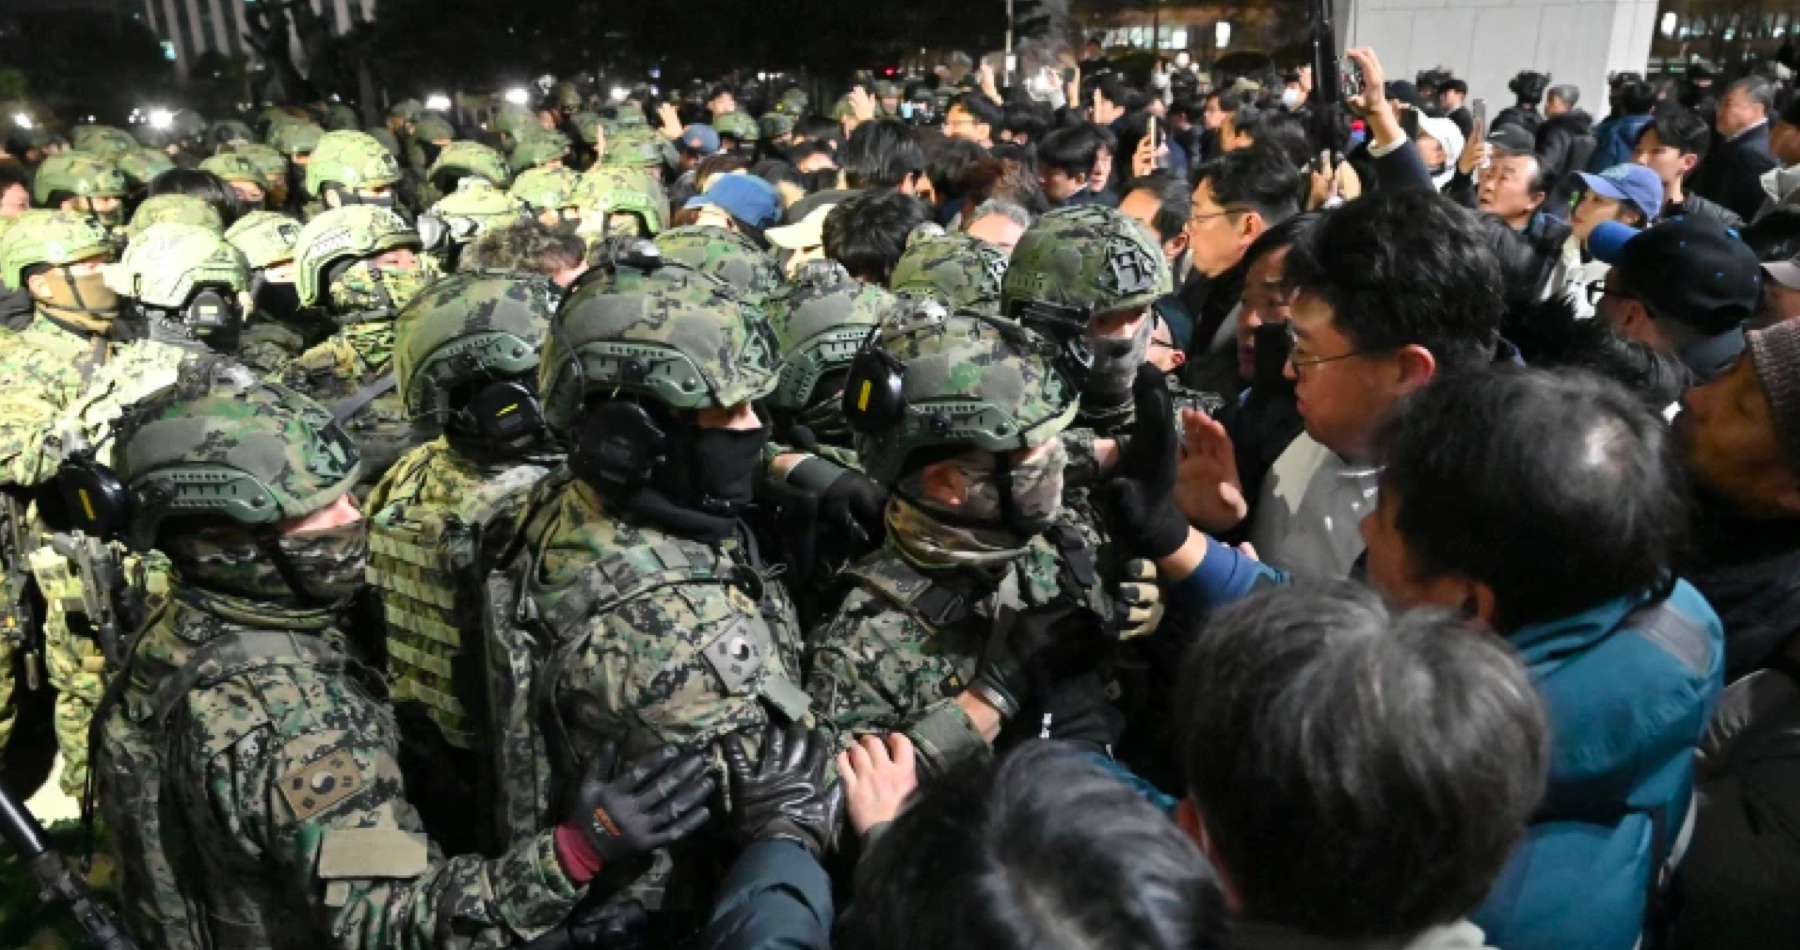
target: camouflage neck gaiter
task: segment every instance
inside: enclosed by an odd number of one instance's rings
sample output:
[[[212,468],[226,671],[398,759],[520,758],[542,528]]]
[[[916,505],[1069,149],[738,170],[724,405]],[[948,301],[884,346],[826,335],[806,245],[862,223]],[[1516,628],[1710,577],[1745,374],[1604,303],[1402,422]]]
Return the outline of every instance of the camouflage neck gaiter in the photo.
[[[332,311],[341,314],[383,313],[390,316],[406,306],[437,274],[422,257],[420,267],[414,269],[376,268],[369,260],[357,261],[329,283],[327,294]]]
[[[166,539],[162,547],[180,578],[196,586],[217,592],[283,606],[312,606],[343,603],[363,586],[368,558],[367,524],[360,520],[349,524],[315,531],[277,536],[271,541],[280,557],[285,559],[304,589],[295,590],[267,549],[251,532],[240,527],[210,528]]]
[[[1002,567],[1024,552],[1025,546],[1016,535],[1003,529],[984,529],[947,525],[924,509],[897,496],[890,500],[886,515],[889,534],[907,560],[922,568],[970,567],[988,569]]]

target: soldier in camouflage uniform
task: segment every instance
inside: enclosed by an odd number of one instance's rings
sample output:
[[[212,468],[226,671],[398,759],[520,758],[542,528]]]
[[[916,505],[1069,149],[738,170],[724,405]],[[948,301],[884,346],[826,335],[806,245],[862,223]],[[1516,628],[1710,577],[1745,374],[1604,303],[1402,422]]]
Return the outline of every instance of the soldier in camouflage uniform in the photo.
[[[936,233],[922,228],[912,235],[889,280],[889,286],[896,294],[935,298],[954,312],[998,316],[1002,282],[1008,266],[1008,258],[998,247],[963,233]]]
[[[501,154],[491,147],[473,141],[456,141],[444,146],[427,171],[425,184],[420,193],[420,200],[427,207],[456,191],[464,179],[473,178],[485,181],[494,187],[503,190],[511,183],[511,172]]]
[[[84,445],[103,451],[119,418],[128,408],[178,380],[194,355],[154,341],[108,342],[121,308],[118,294],[107,285],[103,267],[112,255],[111,237],[92,218],[64,211],[30,211],[0,239],[0,284],[11,290],[28,289],[36,307],[32,322],[21,332],[0,337],[0,487],[12,493],[33,488],[53,476],[66,455]],[[87,778],[88,724],[101,693],[104,656],[91,636],[98,622],[83,593],[102,597],[47,537],[39,535],[28,562],[46,602],[44,636],[49,685],[57,690],[55,726],[64,761],[61,784],[67,794],[82,796]]]
[[[323,212],[303,228],[296,242],[296,286],[301,306],[322,308],[341,328],[328,339],[305,352],[282,371],[279,381],[329,406],[357,442],[363,462],[365,484],[372,485],[401,455],[423,440],[398,397],[392,363],[395,315],[436,276],[419,256],[420,236],[391,210],[364,205],[352,205]]]
[[[268,196],[265,176],[259,167],[245,156],[228,152],[214,155],[202,160],[199,167],[217,176],[229,186],[238,198],[240,214],[268,208]]]
[[[146,192],[150,181],[163,172],[177,167],[166,153],[153,149],[140,148],[119,156],[114,165],[125,178],[128,193],[127,198],[128,205],[142,198]]]
[[[548,279],[462,273],[432,284],[401,313],[395,333],[395,362],[400,394],[409,415],[442,428],[444,434],[402,457],[369,495],[371,560],[370,581],[379,589],[387,630],[388,673],[402,736],[402,765],[429,833],[453,853],[489,849],[497,831],[480,790],[491,786],[492,766],[480,650],[481,552],[505,547],[506,510],[561,459],[544,428],[535,393],[539,351],[560,291]]]
[[[107,284],[121,296],[133,299],[147,338],[194,351],[236,356],[249,303],[250,268],[240,252],[217,233],[202,227],[177,223],[158,223],[133,236],[119,263],[106,269]]]
[[[67,152],[46,158],[33,174],[32,196],[35,207],[63,210],[91,217],[108,229],[118,228],[124,221],[123,200],[129,192],[124,177],[109,161],[81,152]]]
[[[890,291],[857,281],[836,261],[810,261],[769,300],[766,310],[783,358],[779,387],[765,400],[776,421],[776,440],[790,445],[811,442],[833,449],[840,460],[854,460],[852,434],[842,412],[842,390],[851,361],[873,331],[900,302]],[[794,427],[805,427],[806,433],[795,434]]]
[[[547,424],[569,451],[569,462],[532,491],[513,544],[487,582],[488,655],[513,658],[514,677],[510,689],[492,688],[496,734],[516,737],[500,749],[501,814],[516,829],[542,823],[548,789],[576,773],[603,740],[616,738],[629,753],[667,743],[697,750],[736,732],[758,739],[769,722],[810,722],[809,701],[798,685],[800,634],[787,593],[738,519],[749,502],[768,432],[753,404],[773,390],[780,366],[763,318],[724,285],[684,267],[635,256],[631,266],[597,268],[554,317],[538,376]],[[687,891],[696,881],[715,882],[702,857],[686,852],[642,882],[646,905],[691,912],[710,905]]]
[[[482,948],[514,945],[561,925],[603,863],[623,862],[698,828],[712,787],[699,758],[661,750],[611,783],[597,770],[570,792],[570,821],[525,837],[503,855],[441,858],[403,794],[391,715],[358,677],[358,669],[332,644],[342,604],[362,585],[368,550],[364,524],[348,493],[359,479],[356,448],[323,408],[281,386],[265,383],[234,390],[188,387],[135,418],[114,455],[128,541],[135,547],[159,546],[175,565],[175,590],[139,638],[110,695],[97,739],[104,770],[100,810],[121,857],[124,920],[141,944],[171,950],[291,948]],[[631,818],[643,806],[657,815],[651,822]]]
[[[538,130],[520,140],[510,152],[510,164],[513,169],[521,170],[543,167],[563,168],[569,156],[570,139],[560,131],[548,130]]]
[[[783,280],[779,265],[772,255],[758,247],[749,238],[728,229],[707,225],[692,225],[662,232],[656,236],[656,244],[665,257],[682,262],[733,287],[754,304],[761,306],[782,286]]]
[[[606,237],[615,234],[628,234],[636,237],[653,238],[662,233],[669,219],[668,200],[658,179],[642,170],[616,166],[600,165],[582,174],[575,188],[573,199],[579,211],[579,232],[591,249]]]
[[[434,204],[419,220],[421,236],[430,256],[441,272],[454,272],[463,248],[488,231],[520,224],[530,220],[529,208],[519,199],[479,179],[466,179],[457,190]]]
[[[261,173],[266,196],[265,207],[272,209],[284,209],[289,201],[289,162],[278,150],[267,145],[245,142],[230,146],[231,153],[239,155],[249,161]]]
[[[295,247],[302,228],[300,222],[284,214],[258,210],[236,220],[224,237],[243,254],[251,271],[250,296],[253,304],[236,354],[241,362],[261,374],[274,374],[313,345],[324,341],[335,329],[335,325],[316,316],[317,311],[302,309],[295,280]]]
[[[396,187],[401,181],[399,163],[378,141],[364,133],[354,130],[330,131],[320,138],[304,170],[304,189],[316,203],[307,205],[309,219],[324,210],[357,205],[394,209],[397,202]]]
[[[999,319],[952,314],[934,301],[914,301],[881,326],[850,370],[843,404],[867,475],[890,489],[884,546],[846,568],[842,576],[851,589],[832,619],[809,639],[807,687],[823,715],[848,738],[858,734],[906,731],[926,769],[935,774],[987,754],[1005,722],[1017,718],[1032,697],[991,655],[1024,610],[1052,609],[1100,621],[1091,559],[1072,558],[1040,537],[1059,515],[1065,458],[1060,435],[1075,417],[1077,392],[1055,365],[1052,347],[1028,331]]]
[[[747,156],[754,152],[761,137],[761,132],[757,121],[746,112],[734,111],[715,117],[712,124],[724,144],[724,150],[741,152]]]
[[[171,193],[149,197],[139,204],[122,234],[128,239],[134,237],[153,225],[161,223],[176,223],[202,227],[222,235],[224,230],[223,220],[217,209],[202,199],[185,194]]]
[[[581,218],[581,210],[575,194],[582,177],[568,168],[554,167],[539,167],[521,172],[508,191],[510,195],[524,202],[538,221],[549,227],[578,222]]]
[[[601,166],[639,169],[651,175],[660,184],[667,169],[678,163],[673,144],[659,132],[645,127],[622,127],[608,134],[599,162]]]
[[[129,133],[115,127],[102,125],[81,125],[71,131],[71,143],[74,150],[86,153],[103,161],[110,161],[141,146]]]

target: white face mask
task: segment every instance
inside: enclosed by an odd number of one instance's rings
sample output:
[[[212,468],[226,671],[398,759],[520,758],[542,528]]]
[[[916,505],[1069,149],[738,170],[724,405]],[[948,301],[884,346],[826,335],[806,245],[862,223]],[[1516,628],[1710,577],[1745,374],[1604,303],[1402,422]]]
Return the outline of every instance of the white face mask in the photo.
[[[1299,88],[1290,86],[1284,88],[1281,97],[1281,102],[1284,107],[1290,110],[1297,108],[1303,100],[1303,96]]]

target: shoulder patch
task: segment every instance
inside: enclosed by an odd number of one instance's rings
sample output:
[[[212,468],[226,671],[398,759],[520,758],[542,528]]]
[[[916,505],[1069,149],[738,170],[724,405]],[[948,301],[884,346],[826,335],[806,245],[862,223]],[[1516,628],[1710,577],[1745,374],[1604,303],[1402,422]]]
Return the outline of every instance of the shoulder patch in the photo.
[[[362,787],[364,780],[350,750],[337,750],[316,761],[300,766],[280,779],[278,787],[299,821],[308,820],[347,798]]]

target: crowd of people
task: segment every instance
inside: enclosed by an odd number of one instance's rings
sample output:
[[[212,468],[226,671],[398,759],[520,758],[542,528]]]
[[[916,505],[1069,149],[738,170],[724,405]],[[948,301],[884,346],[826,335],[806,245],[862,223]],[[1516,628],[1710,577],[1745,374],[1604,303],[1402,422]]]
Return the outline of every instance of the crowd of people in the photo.
[[[1010,85],[964,58],[924,81],[860,81],[828,108],[802,89],[717,83],[670,102],[639,88],[603,105],[564,82],[535,104],[441,113],[406,99],[368,129],[343,105],[287,106],[210,122],[188,110],[133,127],[34,125],[0,153],[0,481],[4,494],[0,743],[29,695],[52,690],[63,789],[83,802],[119,869],[111,899],[138,947],[1277,948],[1738,948],[1800,946],[1800,260],[1800,99],[1787,68],[1612,78],[1598,123],[1577,88],[1525,71],[1495,114],[1446,70],[1389,82],[1373,49],[1348,51],[1358,83],[1335,103],[1305,70],[1205,77],[1184,56],[1134,84],[1096,45]]]

